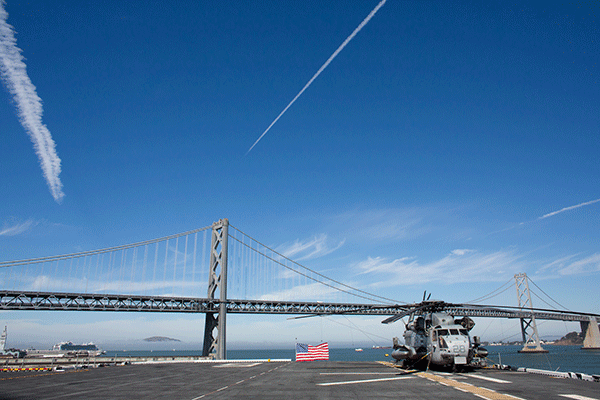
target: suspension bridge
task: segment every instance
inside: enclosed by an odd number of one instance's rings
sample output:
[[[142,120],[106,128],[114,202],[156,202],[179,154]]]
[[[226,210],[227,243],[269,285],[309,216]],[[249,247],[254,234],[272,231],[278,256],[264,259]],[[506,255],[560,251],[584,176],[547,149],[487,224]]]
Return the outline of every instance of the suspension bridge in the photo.
[[[367,315],[394,316],[410,305],[356,288],[305,267],[232,226],[226,218],[206,227],[161,238],[103,249],[49,257],[0,262],[0,310],[25,310],[204,313],[205,317],[203,355],[221,359],[226,358],[226,317],[228,313],[318,315]],[[583,348],[600,348],[600,334],[598,330],[597,315],[559,310],[533,309],[526,275],[515,276],[519,307],[512,307],[459,304],[446,309],[453,316],[512,318],[520,319],[525,348],[539,349],[540,342],[535,321],[543,319],[580,322],[585,338]]]

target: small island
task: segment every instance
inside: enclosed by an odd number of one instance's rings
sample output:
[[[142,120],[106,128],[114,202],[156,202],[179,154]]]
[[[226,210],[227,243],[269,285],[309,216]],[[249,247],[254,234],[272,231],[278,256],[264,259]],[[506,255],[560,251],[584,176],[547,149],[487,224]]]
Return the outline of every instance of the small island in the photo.
[[[143,340],[147,342],[182,342],[178,339],[170,338],[169,337],[157,336],[152,336],[154,337],[150,337],[143,339]]]
[[[569,333],[553,343],[555,345],[582,345],[584,340],[584,337],[582,333],[578,332],[571,332]]]

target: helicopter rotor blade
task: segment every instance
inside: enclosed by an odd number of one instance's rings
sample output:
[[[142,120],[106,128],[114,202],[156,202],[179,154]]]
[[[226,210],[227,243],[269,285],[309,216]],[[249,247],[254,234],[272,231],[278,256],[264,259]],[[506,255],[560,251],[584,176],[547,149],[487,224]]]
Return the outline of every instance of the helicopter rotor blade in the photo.
[[[297,319],[310,318],[320,316],[326,315],[324,314],[311,314],[309,315],[304,315],[292,317],[287,318],[287,320],[293,320]]]
[[[408,310],[401,313],[397,314],[382,321],[382,323],[387,324],[394,322],[400,319],[401,319],[407,315],[411,314],[414,310]]]
[[[388,324],[396,321],[406,316],[425,309],[430,312],[443,310],[444,308],[457,305],[440,301],[430,301],[426,300],[420,303],[409,305],[410,307],[401,312],[390,317],[382,321],[382,323]]]
[[[388,318],[382,321],[382,323],[387,324],[394,322],[408,315],[412,314],[425,308],[430,306],[427,304],[423,304],[418,306],[417,306],[403,311]]]
[[[309,318],[323,316],[345,315],[346,314],[351,313],[351,311],[341,311],[337,312],[328,312],[314,313],[306,315],[303,315],[292,317],[287,318],[287,320],[301,319],[305,318]],[[400,308],[402,309],[407,307],[403,305],[395,304],[397,305],[374,305],[367,307],[372,310],[383,309],[396,308]]]

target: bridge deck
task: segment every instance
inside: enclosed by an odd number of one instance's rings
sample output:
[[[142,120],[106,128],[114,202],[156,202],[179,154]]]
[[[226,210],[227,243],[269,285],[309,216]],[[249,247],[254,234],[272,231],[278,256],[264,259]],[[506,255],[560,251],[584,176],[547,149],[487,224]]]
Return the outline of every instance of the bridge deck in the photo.
[[[0,291],[0,309],[7,310],[108,311],[207,313],[218,313],[220,301],[216,299],[181,297],[165,297],[134,295],[76,293],[61,293],[14,291]],[[227,299],[227,313],[268,314],[316,314],[331,315],[335,314],[354,315],[378,315],[383,316],[394,315],[402,309],[402,305],[363,304],[262,300],[245,300]],[[454,316],[520,318],[530,318],[533,314],[538,319],[588,322],[589,316],[578,314],[543,312],[534,312],[498,309],[487,307],[450,307],[445,310]]]

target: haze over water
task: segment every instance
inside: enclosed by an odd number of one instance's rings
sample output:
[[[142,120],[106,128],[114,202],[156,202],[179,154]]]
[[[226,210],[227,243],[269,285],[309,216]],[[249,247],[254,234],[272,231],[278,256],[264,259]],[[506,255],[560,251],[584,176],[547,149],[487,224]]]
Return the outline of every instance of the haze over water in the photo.
[[[543,354],[526,354],[518,353],[522,346],[486,346],[489,352],[488,360],[490,364],[500,362],[515,368],[520,367],[542,369],[551,371],[570,372],[576,372],[594,375],[600,375],[600,350],[583,350],[578,346],[543,346],[550,352]],[[395,361],[390,357],[385,355],[391,353],[391,349],[377,349],[365,348],[361,353],[352,348],[330,348],[330,361]],[[295,359],[294,349],[227,350],[227,358],[233,360],[272,359]],[[142,351],[110,350],[104,355],[108,357],[121,356],[201,356],[202,350],[168,350]]]

